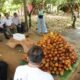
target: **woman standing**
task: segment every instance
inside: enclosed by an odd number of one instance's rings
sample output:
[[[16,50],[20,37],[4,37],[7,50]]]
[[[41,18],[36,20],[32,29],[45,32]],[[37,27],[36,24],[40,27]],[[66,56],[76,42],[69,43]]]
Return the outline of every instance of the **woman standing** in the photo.
[[[42,5],[41,5],[38,11],[38,33],[47,33],[48,32],[47,29],[45,22],[44,13],[44,9],[43,11]]]

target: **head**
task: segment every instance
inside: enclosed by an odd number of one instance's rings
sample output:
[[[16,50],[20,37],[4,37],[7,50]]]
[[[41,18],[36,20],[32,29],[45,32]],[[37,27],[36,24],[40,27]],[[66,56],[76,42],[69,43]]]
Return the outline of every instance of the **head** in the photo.
[[[6,18],[9,18],[9,13],[6,13],[4,14]]]
[[[28,58],[29,62],[39,65],[42,61],[43,57],[44,57],[42,48],[38,46],[35,45],[31,47],[31,48],[28,52]]]
[[[43,4],[40,4],[39,9],[39,10],[43,9]]]
[[[17,13],[14,13],[14,17],[17,17],[18,16]]]

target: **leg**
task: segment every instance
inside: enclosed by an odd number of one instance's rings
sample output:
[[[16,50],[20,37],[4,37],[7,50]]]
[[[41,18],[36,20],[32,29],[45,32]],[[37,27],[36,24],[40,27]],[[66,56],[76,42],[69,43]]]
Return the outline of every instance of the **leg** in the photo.
[[[14,27],[10,29],[10,31],[12,34],[17,33],[17,30],[15,25]]]
[[[6,32],[7,32],[6,25],[4,23],[3,28],[3,32],[6,39],[10,39],[9,38]]]
[[[41,19],[38,18],[38,33],[41,33]]]
[[[42,33],[47,33],[48,32],[47,29],[45,22],[45,20],[43,16],[42,23]]]
[[[0,28],[0,32],[3,33],[3,28]]]
[[[3,31],[5,38],[8,39],[12,36],[12,33],[11,33],[9,28],[6,26],[4,26]]]
[[[9,28],[9,29],[12,34],[17,33],[17,29],[16,25],[12,24]]]
[[[25,27],[25,23],[23,22],[21,22],[21,33],[22,33],[26,32]]]

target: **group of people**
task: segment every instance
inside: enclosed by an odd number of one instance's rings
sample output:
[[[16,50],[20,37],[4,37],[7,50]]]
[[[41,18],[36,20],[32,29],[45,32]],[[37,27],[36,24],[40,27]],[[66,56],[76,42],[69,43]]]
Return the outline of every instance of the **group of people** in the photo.
[[[0,13],[0,32],[3,32],[5,36],[6,37],[10,36],[14,33],[19,32],[19,29],[18,29],[20,26],[21,22],[17,13],[14,13],[12,18],[9,14],[10,13],[6,13],[5,12],[4,17],[3,19]]]
[[[13,33],[20,32],[21,22],[21,21],[17,13],[14,13],[12,18],[9,14],[10,13],[6,13],[5,12],[4,17],[3,19],[0,13],[0,32],[4,32],[4,34],[6,38],[12,35]],[[41,5],[40,8],[38,10],[38,20],[37,31],[39,34],[42,33],[47,33],[48,32],[45,21],[44,14],[44,10]],[[32,7],[30,7],[30,11],[28,11],[30,15],[28,16],[30,16],[32,11]]]

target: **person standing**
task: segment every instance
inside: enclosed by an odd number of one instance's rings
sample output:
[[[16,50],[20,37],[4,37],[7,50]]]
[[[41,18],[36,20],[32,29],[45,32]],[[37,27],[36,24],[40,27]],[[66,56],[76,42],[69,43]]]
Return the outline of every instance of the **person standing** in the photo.
[[[52,76],[52,75],[47,72],[45,72],[40,69],[39,68],[40,65],[44,56],[43,53],[43,51],[41,47],[34,45],[34,47],[33,45],[31,49],[30,47],[30,49],[27,54],[28,54],[28,59],[27,57],[28,61],[28,64],[26,65],[22,65],[17,67],[14,75],[14,79],[12,80],[54,80]]]
[[[42,6],[40,6],[38,12],[38,33],[47,33],[48,31],[45,23],[44,12],[44,8],[43,10]]]

